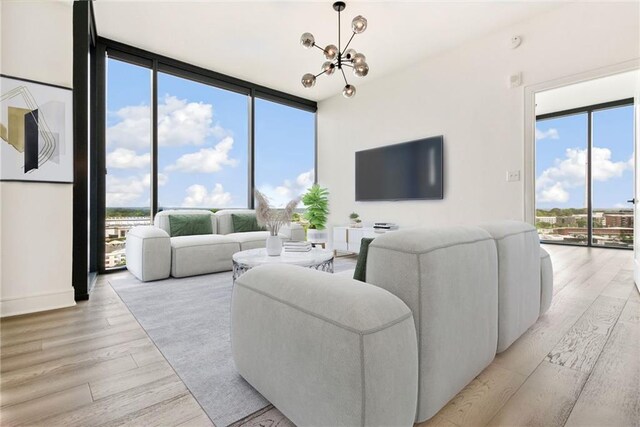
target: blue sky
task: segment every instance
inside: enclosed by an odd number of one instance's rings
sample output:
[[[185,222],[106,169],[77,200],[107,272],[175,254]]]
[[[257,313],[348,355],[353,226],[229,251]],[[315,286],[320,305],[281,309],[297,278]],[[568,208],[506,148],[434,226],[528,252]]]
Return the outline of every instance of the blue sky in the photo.
[[[248,186],[248,116],[249,100],[247,96],[159,72],[158,77],[159,189],[158,200],[160,207],[204,207],[209,208],[246,207]],[[145,207],[150,205],[150,121],[151,73],[148,69],[109,59],[108,63],[107,82],[107,207]],[[313,183],[315,124],[314,114],[264,100],[256,99],[256,186],[268,195],[276,205],[282,205],[301,193]]]
[[[537,121],[536,129],[536,200],[537,208],[545,209],[554,208],[586,208],[586,187],[587,113]],[[592,154],[593,192],[593,205],[594,209],[631,208],[625,201],[633,197],[633,106],[626,106],[596,111],[593,115],[593,150]]]

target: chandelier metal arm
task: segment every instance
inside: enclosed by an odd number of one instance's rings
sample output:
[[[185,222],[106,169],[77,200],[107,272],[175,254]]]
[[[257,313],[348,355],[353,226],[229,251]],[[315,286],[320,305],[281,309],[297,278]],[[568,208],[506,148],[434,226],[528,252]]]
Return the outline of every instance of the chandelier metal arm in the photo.
[[[313,46],[319,49],[324,53],[325,51],[326,50],[318,45],[319,44],[314,43]]]
[[[326,73],[327,71],[325,70],[320,73],[315,75],[314,77],[318,78],[317,77],[322,75]]]
[[[344,50],[345,52],[348,48],[351,42],[355,36],[357,34],[354,32],[352,32],[352,34],[345,47],[344,46]]]
[[[345,85],[348,85],[348,83],[343,69],[341,67],[340,70],[343,76],[345,83]]]

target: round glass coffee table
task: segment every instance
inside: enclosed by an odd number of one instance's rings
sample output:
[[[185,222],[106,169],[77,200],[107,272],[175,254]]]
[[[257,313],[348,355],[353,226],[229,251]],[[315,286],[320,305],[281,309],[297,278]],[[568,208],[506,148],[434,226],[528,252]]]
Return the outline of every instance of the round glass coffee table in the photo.
[[[333,251],[324,249],[314,248],[310,251],[306,252],[286,252],[283,250],[280,256],[267,256],[265,248],[260,248],[242,251],[235,253],[232,258],[233,262],[233,279],[234,281],[241,275],[250,269],[257,266],[267,264],[288,264],[311,268],[322,271],[333,273],[333,267],[334,256]]]

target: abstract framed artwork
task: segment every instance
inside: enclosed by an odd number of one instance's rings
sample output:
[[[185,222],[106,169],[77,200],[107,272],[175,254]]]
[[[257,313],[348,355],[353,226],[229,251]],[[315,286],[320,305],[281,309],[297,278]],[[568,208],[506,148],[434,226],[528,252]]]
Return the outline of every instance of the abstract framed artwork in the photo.
[[[0,181],[19,181],[69,183],[73,183],[73,144],[72,89],[4,75],[0,75]]]

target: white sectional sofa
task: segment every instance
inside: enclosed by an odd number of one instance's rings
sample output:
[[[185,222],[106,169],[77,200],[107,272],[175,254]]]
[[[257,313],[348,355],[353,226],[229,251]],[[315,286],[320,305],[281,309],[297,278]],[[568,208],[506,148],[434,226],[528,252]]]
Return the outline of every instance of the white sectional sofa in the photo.
[[[247,381],[298,426],[388,426],[409,425],[413,423],[417,397],[418,365],[415,328],[411,311],[401,300],[387,291],[340,275],[333,276],[311,269],[289,265],[266,265],[248,271],[235,281],[232,300],[232,352],[237,369]]]
[[[531,326],[539,318],[542,295],[540,272],[541,252],[537,230],[529,224],[517,221],[500,221],[479,225],[490,234],[496,244],[498,259],[498,338],[497,353],[505,350]]]
[[[552,292],[552,271],[550,257],[541,249],[534,226],[514,221],[500,221],[478,227],[454,227],[402,230],[381,235],[370,244],[366,269],[367,284],[344,277],[306,269],[256,267],[237,279],[232,300],[232,340],[233,356],[239,373],[297,425],[329,425],[323,414],[336,414],[330,425],[408,425],[430,419],[450,400],[528,328],[549,308]],[[397,296],[412,314],[414,342],[406,341],[405,312],[389,294]],[[406,372],[400,366],[412,367],[414,356],[417,360],[416,383],[405,379],[402,385],[393,378],[405,378]],[[375,293],[374,288],[387,290],[388,294]]]
[[[487,232],[478,227],[461,227],[463,226],[389,233],[374,239],[369,248],[366,277],[368,283],[384,288],[403,300],[413,312],[416,327],[420,365],[417,413],[416,421],[424,421],[432,416],[485,368],[493,359],[496,353],[498,330],[498,267],[495,243]]]
[[[142,226],[131,229],[127,236],[126,249],[127,269],[141,281],[148,281],[164,279],[170,276],[183,277],[232,270],[232,255],[239,251],[256,248],[264,247],[269,231],[234,232],[232,214],[255,214],[254,210],[236,209],[218,211],[214,214],[207,210],[168,210],[160,212],[154,217],[154,226]],[[212,233],[171,237],[170,215],[210,215]],[[297,224],[281,229],[280,236],[283,240],[305,240],[304,228]]]

